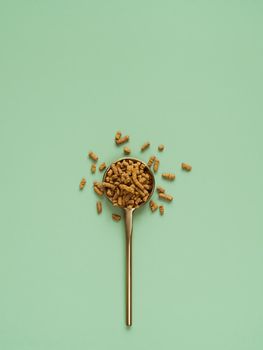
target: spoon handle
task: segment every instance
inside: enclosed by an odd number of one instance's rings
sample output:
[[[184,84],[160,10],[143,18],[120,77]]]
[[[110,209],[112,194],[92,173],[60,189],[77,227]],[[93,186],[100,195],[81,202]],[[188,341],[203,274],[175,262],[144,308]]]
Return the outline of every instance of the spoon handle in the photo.
[[[133,210],[131,209],[125,209],[125,220],[126,242],[126,325],[131,327],[132,323],[132,229],[133,223],[132,225],[133,217]]]

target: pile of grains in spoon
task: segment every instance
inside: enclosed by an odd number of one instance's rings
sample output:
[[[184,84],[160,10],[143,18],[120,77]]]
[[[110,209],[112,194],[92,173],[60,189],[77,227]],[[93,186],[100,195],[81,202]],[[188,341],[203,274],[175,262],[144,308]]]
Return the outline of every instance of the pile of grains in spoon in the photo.
[[[153,180],[152,176],[146,166],[141,162],[136,160],[130,159],[123,159],[111,165],[107,172],[105,176],[105,180],[102,184],[107,196],[115,206],[125,207],[130,209],[135,208],[147,201],[148,198],[153,188]]]

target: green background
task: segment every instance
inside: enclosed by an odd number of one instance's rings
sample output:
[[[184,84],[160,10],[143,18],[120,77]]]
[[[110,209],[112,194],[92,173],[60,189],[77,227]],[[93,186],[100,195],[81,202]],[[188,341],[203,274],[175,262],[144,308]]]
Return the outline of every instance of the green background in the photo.
[[[262,204],[262,119],[263,105],[262,100],[263,8],[262,1],[145,1],[84,1],[78,0],[2,1],[0,7],[0,54],[1,68],[0,91],[0,154],[1,160],[0,183],[0,346],[1,350],[133,349],[228,350],[259,350],[263,349]],[[177,181],[166,185],[167,191],[175,196],[175,201],[166,208],[165,217],[151,213],[147,207],[138,211],[134,221],[134,325],[130,330],[125,328],[124,271],[124,241],[123,224],[111,221],[112,207],[104,202],[103,215],[97,216],[95,209],[96,197],[90,186],[95,178],[90,173],[87,152],[92,149],[108,164],[123,153],[114,145],[113,138],[118,129],[130,135],[133,154],[147,160],[159,143],[165,143],[166,149],[160,156],[160,171],[177,171]],[[179,170],[181,160],[193,164],[193,171],[188,174]],[[152,142],[151,150],[140,156],[139,146],[147,140]],[[82,175],[89,180],[82,194],[77,188]],[[157,176],[157,184],[164,184]]]

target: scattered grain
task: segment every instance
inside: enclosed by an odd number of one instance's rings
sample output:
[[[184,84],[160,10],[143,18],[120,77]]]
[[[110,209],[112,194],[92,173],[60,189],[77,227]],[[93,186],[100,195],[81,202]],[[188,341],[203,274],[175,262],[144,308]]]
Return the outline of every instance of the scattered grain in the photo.
[[[151,167],[154,162],[156,158],[157,157],[153,155],[153,156],[150,157],[148,163],[148,165],[151,169]]]
[[[188,171],[188,172],[192,170],[192,166],[186,163],[182,163],[181,166],[183,170]]]
[[[172,173],[164,173],[163,172],[162,177],[167,180],[172,181],[176,178],[176,175]]]
[[[100,164],[102,165],[99,166],[99,170],[102,171],[106,168],[106,163],[104,162]]]
[[[121,216],[117,214],[112,213],[114,214],[112,214],[112,219],[117,222],[121,220]]]
[[[150,208],[152,212],[156,211],[158,208],[158,206],[152,199],[149,204]]]
[[[98,215],[99,214],[101,214],[102,210],[102,205],[101,201],[97,201],[96,206]]]
[[[147,142],[143,144],[141,148],[141,150],[142,152],[149,148],[150,144],[151,143]]]
[[[157,189],[156,189],[158,193],[165,193],[165,189],[160,186],[158,186]]]
[[[167,201],[171,202],[173,199],[173,197],[172,196],[165,193],[159,193],[159,198],[164,200]]]
[[[119,145],[129,141],[129,136],[127,135],[125,136],[120,138],[116,140],[115,140],[117,145]]]
[[[81,182],[80,180],[79,189],[82,190],[83,190],[84,186],[85,188],[86,183],[86,179],[84,178],[82,178]]]
[[[121,137],[121,132],[119,131],[117,131],[115,135],[115,141],[119,140]]]
[[[89,159],[90,157],[93,161],[97,161],[98,159],[98,157],[94,152],[90,151],[88,155],[89,155]]]
[[[132,152],[131,151],[129,147],[124,147],[123,152],[124,150],[124,154],[128,155]]]
[[[153,169],[155,173],[157,172],[159,167],[160,161],[156,158],[154,162]]]

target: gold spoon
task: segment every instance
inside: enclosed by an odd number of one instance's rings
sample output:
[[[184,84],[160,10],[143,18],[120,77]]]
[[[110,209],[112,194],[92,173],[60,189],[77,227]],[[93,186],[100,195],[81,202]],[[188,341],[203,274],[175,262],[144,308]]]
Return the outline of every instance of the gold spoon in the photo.
[[[132,241],[133,219],[133,214],[135,210],[139,207],[141,207],[149,201],[155,189],[155,183],[154,174],[146,163],[138,159],[129,157],[125,157],[120,159],[119,159],[111,164],[105,171],[103,178],[103,183],[106,179],[106,176],[108,171],[112,165],[120,161],[125,160],[130,160],[144,164],[147,171],[151,177],[152,181],[152,189],[146,202],[140,203],[137,208],[132,208],[120,207],[124,210],[125,218],[125,222],[126,244],[126,325],[131,327],[132,323]],[[106,194],[106,196],[110,201],[112,203],[109,197]]]

